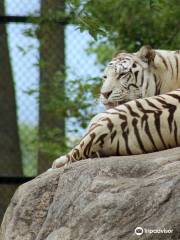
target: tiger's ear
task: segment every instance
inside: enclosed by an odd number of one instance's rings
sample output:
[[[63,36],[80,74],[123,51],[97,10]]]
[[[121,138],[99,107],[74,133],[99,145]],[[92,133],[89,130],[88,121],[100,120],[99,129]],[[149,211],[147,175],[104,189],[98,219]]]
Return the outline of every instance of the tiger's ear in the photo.
[[[155,57],[155,50],[150,47],[152,46],[143,46],[143,48],[142,46],[138,52],[137,51],[137,56],[141,58],[142,61],[149,63],[149,64],[153,62]]]

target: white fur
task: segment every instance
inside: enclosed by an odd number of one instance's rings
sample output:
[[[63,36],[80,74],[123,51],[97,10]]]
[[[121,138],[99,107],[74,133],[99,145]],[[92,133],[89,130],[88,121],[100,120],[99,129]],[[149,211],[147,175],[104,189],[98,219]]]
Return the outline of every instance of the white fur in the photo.
[[[63,156],[62,156],[58,158],[53,162],[52,169],[60,168],[61,167],[67,164],[68,163],[68,159],[65,155]]]
[[[149,61],[145,61],[142,59],[149,60],[142,56],[144,50],[148,52],[148,48],[143,47],[136,53],[124,53],[120,54],[111,61],[107,66],[104,72],[103,76],[104,80],[101,88],[101,92],[100,99],[106,108],[107,109],[109,108],[108,103],[112,108],[112,103],[117,102],[120,104],[127,102],[134,99],[143,98],[166,93],[175,89],[180,88],[180,54],[174,51],[162,50],[157,50],[151,49],[150,52],[154,52],[155,56],[153,60]],[[135,72],[138,73],[138,79],[135,78]],[[157,93],[156,85],[160,86]],[[144,76],[144,80],[142,85],[142,76]],[[133,64],[134,62],[136,65],[133,69]],[[156,79],[153,77],[156,76]],[[127,86],[131,86],[130,88]]]

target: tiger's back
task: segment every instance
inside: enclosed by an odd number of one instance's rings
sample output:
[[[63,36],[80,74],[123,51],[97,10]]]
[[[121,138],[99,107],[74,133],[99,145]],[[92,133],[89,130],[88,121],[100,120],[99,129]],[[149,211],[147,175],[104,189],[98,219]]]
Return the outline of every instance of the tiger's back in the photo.
[[[178,146],[180,145],[180,123],[179,119],[180,113],[180,89],[162,95],[141,99],[134,100],[107,111],[96,116],[96,121],[91,124],[88,131],[77,146],[70,151],[67,155],[60,158],[55,161],[53,166],[57,167],[68,162],[72,162],[78,160],[100,156],[114,156],[138,154],[153,152]]]
[[[108,109],[105,113],[99,114],[99,120],[91,126],[93,130],[96,126],[96,137],[93,142],[101,142],[102,150],[100,150],[100,155],[104,156],[115,155],[124,155],[139,154],[157,151],[177,146],[180,144],[180,123],[179,119],[180,113],[180,89],[172,92],[162,95],[128,102],[113,109]],[[91,127],[89,131],[91,134]]]

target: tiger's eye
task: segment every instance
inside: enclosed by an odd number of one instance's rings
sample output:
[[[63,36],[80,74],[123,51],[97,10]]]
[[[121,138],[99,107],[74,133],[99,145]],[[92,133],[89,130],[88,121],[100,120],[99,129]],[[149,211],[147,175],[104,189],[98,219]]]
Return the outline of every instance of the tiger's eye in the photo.
[[[119,79],[125,75],[127,73],[120,73],[117,78],[118,79]]]
[[[132,66],[132,67],[136,68],[137,66],[134,62]]]

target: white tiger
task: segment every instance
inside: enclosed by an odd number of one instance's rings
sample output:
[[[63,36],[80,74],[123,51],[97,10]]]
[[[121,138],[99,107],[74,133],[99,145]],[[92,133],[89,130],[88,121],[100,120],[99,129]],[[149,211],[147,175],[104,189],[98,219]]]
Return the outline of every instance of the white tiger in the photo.
[[[103,77],[103,82],[101,90],[101,100],[107,109],[118,105],[134,99],[147,97],[162,94],[180,88],[180,51],[155,50],[148,46],[143,46],[138,52],[134,53],[120,53],[110,61],[104,72]]]
[[[161,95],[140,99],[133,100],[101,113],[96,117],[96,121],[91,124],[88,131],[77,146],[72,149],[68,154],[59,158],[54,161],[52,168],[57,168],[69,163],[88,158],[93,158],[98,156],[102,157],[107,156],[114,156],[138,154],[153,152],[178,146],[180,146],[180,89]]]

